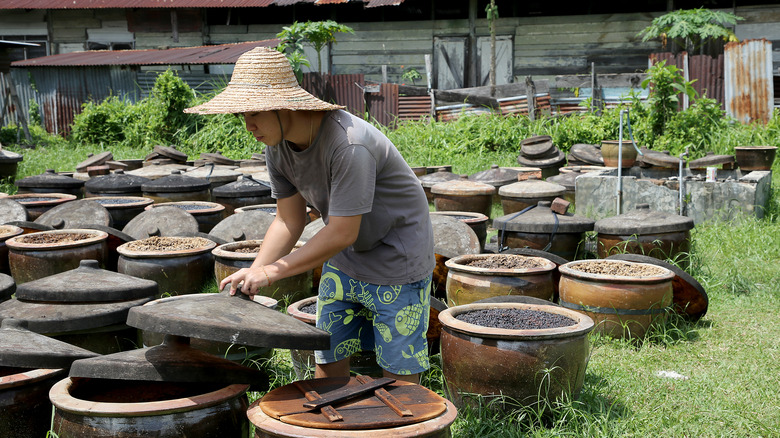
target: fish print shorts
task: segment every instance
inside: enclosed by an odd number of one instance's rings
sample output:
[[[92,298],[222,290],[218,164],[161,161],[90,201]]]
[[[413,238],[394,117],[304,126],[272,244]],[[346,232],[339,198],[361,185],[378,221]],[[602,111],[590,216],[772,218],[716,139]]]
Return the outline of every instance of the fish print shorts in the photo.
[[[329,264],[325,262],[320,280],[317,311],[317,327],[331,333],[331,350],[314,351],[317,364],[327,364],[347,358],[358,351],[375,350],[377,364],[393,374],[406,375],[419,373],[429,368],[427,337],[429,318],[431,276],[421,281],[404,285],[376,285],[353,279]]]

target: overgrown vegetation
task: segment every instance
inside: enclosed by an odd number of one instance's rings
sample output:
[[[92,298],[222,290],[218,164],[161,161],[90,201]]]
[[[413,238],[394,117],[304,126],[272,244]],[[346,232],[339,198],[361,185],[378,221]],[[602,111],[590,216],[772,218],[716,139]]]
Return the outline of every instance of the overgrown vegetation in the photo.
[[[638,35],[642,37],[642,41],[647,41],[659,39],[665,48],[671,41],[677,49],[686,51],[692,55],[701,50],[708,41],[720,39],[724,41],[738,41],[730,26],[734,26],[738,21],[745,19],[729,12],[719,11],[702,8],[676,10],[653,19],[651,25],[642,30]]]

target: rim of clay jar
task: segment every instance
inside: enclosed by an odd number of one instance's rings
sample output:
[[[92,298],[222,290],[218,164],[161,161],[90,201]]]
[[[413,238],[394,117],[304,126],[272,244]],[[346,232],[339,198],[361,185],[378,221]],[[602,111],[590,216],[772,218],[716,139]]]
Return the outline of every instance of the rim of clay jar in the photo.
[[[27,193],[23,194],[17,194],[6,197],[15,201],[25,206],[43,206],[57,204],[77,199],[76,195],[60,193]],[[27,198],[57,198],[53,200],[31,201],[16,201],[18,199],[24,199]]]
[[[675,276],[674,272],[661,266],[645,263],[608,259],[595,259],[593,260],[581,260],[569,262],[558,267],[559,271],[562,276],[566,276],[582,280],[602,283],[604,282],[626,284],[624,283],[643,284],[661,283],[667,281],[671,281]],[[601,274],[589,273],[573,269],[572,266],[583,264],[592,264],[606,261],[611,262],[618,262],[625,265],[640,265],[652,268],[656,268],[663,272],[658,275],[640,277],[630,276],[622,276]]]
[[[145,206],[145,210],[150,210],[154,208],[168,206],[177,207],[179,205],[197,205],[209,207],[208,208],[191,210],[187,209],[182,209],[185,211],[193,215],[199,215],[217,213],[225,210],[225,206],[221,204],[207,201],[173,201],[171,202],[156,203]]]
[[[74,229],[49,230],[19,235],[6,240],[6,245],[10,248],[16,250],[33,250],[37,251],[56,250],[86,246],[107,240],[108,236],[108,232],[92,229],[86,229],[72,228]],[[23,238],[26,238],[37,235],[48,234],[82,234],[91,234],[91,237],[73,242],[61,243],[45,243],[41,244],[35,243],[26,243],[19,241]]]
[[[474,224],[487,221],[489,217],[481,213],[476,212],[460,211],[440,211],[436,212],[429,212],[433,215],[452,216],[465,216],[469,218],[455,218],[468,224]]]
[[[287,308],[287,314],[295,318],[304,322],[309,323],[313,325],[316,324],[316,314],[311,314],[304,312],[300,311],[300,308],[310,304],[317,301],[318,297],[314,296],[302,299],[291,304]]]
[[[779,148],[776,146],[738,146],[734,148],[736,152],[736,150],[746,151],[753,150],[775,150]]]
[[[469,273],[477,275],[506,276],[517,276],[541,274],[553,271],[558,266],[550,260],[541,257],[510,254],[466,254],[451,258],[445,262],[445,266],[453,271]],[[492,258],[496,256],[518,258],[530,258],[538,261],[544,266],[540,268],[520,269],[493,269],[468,266],[464,264],[474,260]]]
[[[184,398],[147,402],[130,403],[100,402],[77,399],[69,394],[74,381],[68,377],[54,384],[49,393],[50,402],[57,408],[70,413],[92,416],[104,416],[113,414],[120,415],[127,415],[131,414],[135,416],[144,414],[161,415],[178,411],[186,411],[211,407],[242,395],[250,388],[248,384],[234,384],[228,385],[218,390]]]
[[[60,374],[63,374],[67,371],[64,369],[31,369],[20,373],[7,375],[0,377],[0,390],[5,390],[38,382]]]
[[[230,242],[216,246],[212,251],[212,254],[216,257],[231,260],[254,260],[259,252],[245,253],[235,252],[236,249],[262,245],[263,239],[251,239],[242,241]],[[305,242],[299,241],[294,245],[294,249],[300,248]]]
[[[23,233],[25,230],[20,227],[13,225],[6,224],[2,224],[0,227],[0,242],[5,241],[13,237],[15,237]],[[6,229],[11,231],[3,234],[2,230]]]
[[[540,339],[561,338],[588,334],[594,327],[594,321],[588,316],[579,312],[559,306],[521,303],[472,303],[448,308],[439,313],[438,318],[442,325],[453,330],[463,333],[476,336],[503,339]],[[487,327],[469,323],[455,319],[458,315],[472,311],[494,309],[506,309],[535,310],[565,316],[575,321],[576,324],[564,327],[540,329],[506,329]]]
[[[145,207],[155,202],[154,200],[146,197],[126,196],[92,196],[84,199],[88,200],[92,200],[98,203],[105,208],[109,210],[114,209],[132,208]],[[134,202],[130,202],[111,204],[103,204],[98,201],[103,199],[112,200],[116,199],[123,200],[131,200]]]
[[[135,251],[128,248],[129,244],[147,239],[140,239],[135,241],[127,242],[116,248],[120,255],[132,258],[168,258],[186,256],[196,255],[211,251],[217,246],[216,242],[203,238],[208,243],[203,247],[183,250],[169,251]],[[167,238],[186,239],[190,239],[190,237],[173,236],[161,236]]]

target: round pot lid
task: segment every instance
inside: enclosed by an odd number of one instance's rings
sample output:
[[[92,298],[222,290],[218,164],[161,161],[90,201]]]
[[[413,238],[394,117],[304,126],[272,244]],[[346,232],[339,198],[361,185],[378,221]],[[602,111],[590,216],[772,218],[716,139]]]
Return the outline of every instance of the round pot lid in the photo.
[[[76,228],[83,228],[89,225],[93,225],[112,226],[112,217],[107,209],[97,202],[87,199],[82,199],[64,203],[54,207],[41,214],[34,222],[50,226],[55,229]]]
[[[239,161],[233,160],[228,158],[221,154],[222,153],[216,152],[218,153],[201,153],[200,158],[217,164],[231,166],[239,166]]]
[[[493,227],[501,232],[503,230],[514,232],[537,233],[580,233],[593,230],[595,220],[593,220],[582,216],[574,215],[570,213],[563,215],[553,212],[550,207],[551,201],[539,201],[536,206],[522,213],[513,213],[494,219]]]
[[[9,275],[0,273],[0,302],[10,299],[16,290],[16,285],[14,279]]]
[[[123,171],[119,170],[111,174],[96,177],[85,182],[85,189],[93,193],[113,193],[117,194],[126,193],[139,193],[143,184],[151,181],[150,179],[142,176],[127,174]]]
[[[76,172],[87,172],[88,167],[104,165],[109,161],[113,159],[113,154],[109,151],[105,151],[95,155],[88,153],[88,158],[80,163],[76,165]]]
[[[9,367],[55,369],[62,368],[69,368],[74,360],[100,356],[96,353],[28,330],[24,322],[10,318],[2,321],[0,328],[0,366]]]
[[[191,214],[184,210],[177,207],[169,206],[164,206],[146,210],[142,212],[129,221],[122,231],[124,233],[135,239],[143,239],[154,236],[177,236],[189,232],[193,233],[198,231],[199,227],[197,219]]]
[[[518,181],[519,171],[507,168],[502,168],[495,164],[489,169],[475,173],[469,176],[469,180],[480,182],[498,187]]]
[[[37,333],[50,334],[95,329],[125,323],[129,310],[134,307],[143,305],[153,298],[143,298],[138,300],[98,303],[52,303],[24,301],[17,299],[12,299],[0,304],[0,320],[11,318],[26,321],[28,329]]]
[[[243,174],[238,174],[241,175],[237,180],[215,188],[211,191],[214,197],[230,198],[249,197],[271,196],[271,191],[270,184],[264,181],[257,179],[251,175]]]
[[[53,188],[74,189],[83,187],[86,182],[64,175],[57,174],[53,169],[47,169],[44,173],[24,178],[15,182],[15,186],[22,188]]]
[[[567,190],[572,192],[576,187],[575,182],[576,178],[582,174],[581,172],[576,172],[572,171],[572,172],[561,173],[557,175],[551,176],[546,179],[546,182],[562,186]]]
[[[184,153],[174,148],[169,146],[158,145],[153,148],[153,152],[176,161],[185,162],[187,161],[187,155]]]
[[[309,240],[321,230],[325,227],[324,220],[320,217],[305,226],[299,241],[303,242],[307,242]]]
[[[185,171],[193,168],[183,164],[163,164],[155,162],[151,165],[142,167],[131,171],[125,172],[128,174],[147,178],[151,181],[168,176],[174,171]]]
[[[233,296],[228,295],[227,291],[219,293],[184,295],[156,300],[145,305],[131,310],[127,320],[128,325],[143,330],[159,333],[259,347],[267,347],[287,349],[305,349],[312,350],[329,348],[330,335],[324,331],[251,300],[242,293],[238,292]]]
[[[692,218],[649,209],[649,204],[638,204],[635,210],[616,216],[601,219],[595,222],[594,229],[597,233],[604,234],[625,236],[628,235],[644,235],[687,231],[694,228],[694,223]]]
[[[37,232],[42,231],[49,231],[55,229],[48,225],[40,224],[30,221],[12,221],[5,224],[10,225],[16,226],[22,229],[24,234]]]
[[[190,192],[206,190],[210,187],[210,182],[206,179],[185,175],[180,170],[173,170],[170,175],[159,178],[146,183],[142,184],[142,191],[147,192],[157,193],[164,192]]]
[[[521,154],[529,158],[539,158],[548,155],[553,151],[554,147],[551,136],[547,135],[540,135],[527,138],[521,141]]]
[[[603,165],[603,158],[600,149],[596,145],[579,143],[572,145],[569,152],[571,156],[580,161],[588,164],[597,165]]]
[[[431,192],[434,194],[460,196],[491,195],[496,191],[495,187],[489,184],[468,180],[468,175],[460,175],[460,177],[456,180],[441,182],[436,184],[431,187]]]
[[[266,373],[256,368],[245,367],[227,359],[190,347],[188,337],[166,336],[160,345],[74,361],[69,372],[69,377],[147,381],[178,382],[193,382],[258,384],[267,387],[268,377]]]
[[[434,253],[449,258],[453,258],[461,255],[472,254],[479,254],[481,250],[479,238],[471,227],[465,223],[453,217],[444,215],[430,215],[432,225],[434,234]]]
[[[524,181],[520,181],[500,187],[498,192],[500,196],[512,198],[534,198],[562,196],[566,190],[565,186],[546,181],[534,179],[529,179]]]
[[[646,165],[667,168],[671,168],[678,169],[680,162],[679,158],[670,155],[662,152],[655,151],[642,147],[641,149],[642,155],[637,155],[637,161]]]
[[[227,242],[263,239],[275,216],[267,212],[259,210],[251,210],[238,214],[232,214],[215,225],[209,233]]]
[[[11,199],[7,198],[0,198],[0,223],[4,224],[13,221],[27,221],[29,218],[28,212],[25,206],[13,199]]]
[[[223,183],[232,182],[237,180],[243,174],[235,170],[231,167],[216,165],[213,163],[206,163],[205,165],[188,170],[184,174],[187,176],[203,179],[210,182]]]
[[[23,155],[7,150],[0,148],[0,163],[17,163],[23,161]]]
[[[613,254],[606,259],[612,259],[651,264],[671,270],[675,275],[672,281],[673,287],[673,309],[678,313],[693,321],[697,321],[706,314],[708,306],[708,296],[702,285],[682,269],[670,263],[648,256],[636,254]]]
[[[429,188],[436,184],[449,181],[461,179],[461,175],[450,172],[443,168],[439,168],[438,170],[429,174],[426,174],[418,177],[423,187]]]
[[[687,166],[692,169],[700,169],[708,167],[713,167],[723,165],[733,165],[735,162],[735,157],[732,155],[716,155],[709,151],[704,157],[690,161]]]
[[[561,151],[556,148],[552,156],[543,158],[535,159],[524,157],[523,155],[519,155],[517,159],[518,163],[524,166],[543,168],[553,167],[562,165],[565,161],[566,157],[565,153]]]
[[[99,268],[97,260],[82,260],[78,268],[24,283],[18,286],[16,294],[17,299],[33,302],[78,303],[92,303],[133,300],[155,296],[158,292],[158,284],[154,281],[135,277]]]

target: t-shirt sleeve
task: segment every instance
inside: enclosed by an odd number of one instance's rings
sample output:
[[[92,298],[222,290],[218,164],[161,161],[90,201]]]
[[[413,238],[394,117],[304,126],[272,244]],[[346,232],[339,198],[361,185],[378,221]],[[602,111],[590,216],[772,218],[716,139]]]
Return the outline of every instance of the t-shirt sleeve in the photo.
[[[329,216],[354,216],[371,212],[374,198],[377,169],[376,161],[369,151],[361,145],[348,145],[337,150],[331,161],[331,197],[329,209]]]
[[[275,166],[273,160],[269,156],[270,154],[266,153],[267,157],[266,167],[268,172],[271,186],[271,196],[275,199],[283,199],[291,196],[297,193],[298,191],[294,185],[286,178],[282,174]]]

